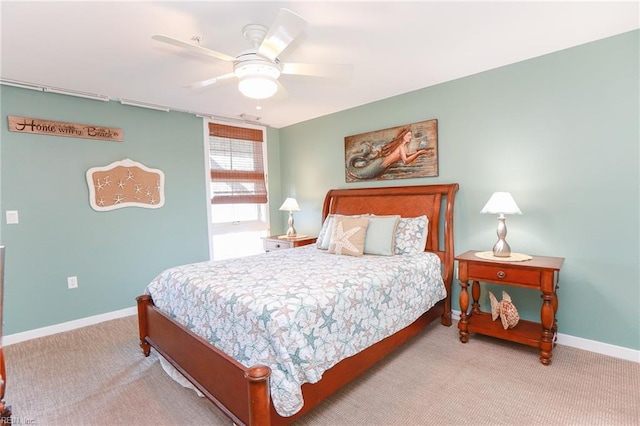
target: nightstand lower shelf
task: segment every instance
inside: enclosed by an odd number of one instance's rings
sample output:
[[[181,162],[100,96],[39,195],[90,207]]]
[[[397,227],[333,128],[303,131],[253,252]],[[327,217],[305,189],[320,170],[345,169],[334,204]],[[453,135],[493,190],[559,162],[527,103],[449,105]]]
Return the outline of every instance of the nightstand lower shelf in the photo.
[[[490,313],[482,312],[476,313],[472,312],[469,316],[472,321],[468,323],[468,331],[519,343],[534,347],[539,347],[542,331],[542,327],[540,323],[520,319],[517,325],[513,328],[505,330],[500,319],[493,321]]]

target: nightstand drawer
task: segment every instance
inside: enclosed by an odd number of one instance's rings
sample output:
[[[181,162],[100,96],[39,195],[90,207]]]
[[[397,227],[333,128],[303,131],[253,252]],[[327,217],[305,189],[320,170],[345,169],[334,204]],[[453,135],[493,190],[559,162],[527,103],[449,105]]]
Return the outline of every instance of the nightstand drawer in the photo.
[[[528,269],[510,268],[503,265],[498,265],[494,266],[485,264],[481,265],[471,263],[468,267],[468,273],[470,278],[475,280],[482,281],[484,280],[496,283],[504,282],[511,283],[515,283],[523,285],[540,286],[541,282],[541,275],[540,270],[534,269]]]
[[[265,242],[265,250],[268,251],[273,251],[281,249],[288,249],[293,247],[293,246],[292,242],[284,240],[276,240],[266,239]]]

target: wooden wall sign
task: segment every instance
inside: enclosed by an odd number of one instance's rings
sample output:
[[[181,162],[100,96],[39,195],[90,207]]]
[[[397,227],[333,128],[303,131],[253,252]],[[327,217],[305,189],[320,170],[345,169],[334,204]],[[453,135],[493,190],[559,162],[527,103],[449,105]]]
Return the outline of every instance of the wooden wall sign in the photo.
[[[161,208],[164,204],[164,174],[161,170],[148,168],[142,164],[129,159],[124,159],[105,166],[91,168],[85,173],[89,190],[89,201],[92,208],[97,211],[107,211],[127,207],[139,207],[153,209]]]
[[[9,131],[23,133],[40,134],[58,136],[92,139],[115,141],[119,142],[123,141],[123,129],[98,126],[86,124],[44,120],[35,118],[31,118],[12,116],[8,116]]]

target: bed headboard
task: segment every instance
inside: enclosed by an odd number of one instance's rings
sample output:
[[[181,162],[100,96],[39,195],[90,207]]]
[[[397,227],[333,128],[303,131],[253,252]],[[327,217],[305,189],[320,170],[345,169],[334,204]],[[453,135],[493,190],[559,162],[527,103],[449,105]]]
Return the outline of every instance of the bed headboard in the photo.
[[[369,213],[379,215],[387,215],[398,214],[402,217],[414,217],[426,214],[429,219],[429,228],[425,251],[435,252],[440,258],[443,265],[443,277],[450,297],[454,266],[453,210],[455,195],[459,187],[458,183],[446,184],[393,187],[334,189],[327,192],[323,205],[322,218],[323,222],[329,214],[338,214],[349,215]],[[441,210],[444,204],[444,212]]]

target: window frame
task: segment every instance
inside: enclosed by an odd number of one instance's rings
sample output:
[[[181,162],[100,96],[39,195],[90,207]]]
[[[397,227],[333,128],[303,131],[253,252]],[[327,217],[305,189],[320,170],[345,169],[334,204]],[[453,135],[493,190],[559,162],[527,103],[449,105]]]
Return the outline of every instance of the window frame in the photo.
[[[256,230],[264,225],[265,235],[270,235],[269,180],[268,166],[267,134],[267,130],[265,126],[255,125],[249,123],[239,122],[220,121],[206,118],[203,118],[204,160],[204,176],[206,184],[205,192],[207,211],[208,237],[209,243],[209,256],[210,260],[214,260],[214,235],[234,231],[239,232]],[[209,123],[228,125],[248,128],[262,131],[263,142],[263,163],[265,183],[267,194],[267,202],[264,206],[264,222],[258,221],[242,221],[238,223],[236,221],[214,224],[213,219],[211,198],[212,200],[210,156],[210,138]]]

